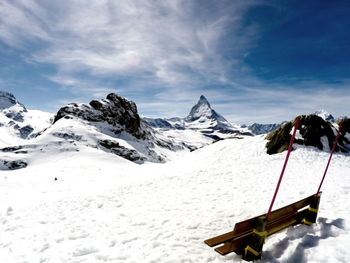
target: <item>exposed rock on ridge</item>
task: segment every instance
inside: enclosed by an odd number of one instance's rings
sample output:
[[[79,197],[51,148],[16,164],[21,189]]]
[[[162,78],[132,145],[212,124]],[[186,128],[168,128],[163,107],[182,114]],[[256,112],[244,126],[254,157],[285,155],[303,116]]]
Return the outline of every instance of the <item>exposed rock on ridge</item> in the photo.
[[[310,115],[301,115],[298,130],[297,128],[298,134],[295,139],[295,143],[303,145],[316,147],[321,150],[328,150],[332,148],[336,136],[337,130],[331,123],[316,115],[312,114]],[[268,141],[266,145],[268,155],[269,154],[279,153],[288,149],[289,144],[291,137],[291,133],[296,120],[285,123],[279,128],[267,135],[266,138]],[[345,118],[343,125],[342,131],[338,140],[337,146],[335,147],[335,151],[348,152],[350,151],[350,120]]]
[[[89,105],[72,103],[60,109],[55,118],[54,123],[63,118],[68,118],[72,116],[75,116],[87,121],[94,122],[106,122],[115,128],[113,132],[117,134],[125,130],[126,131],[139,139],[145,138],[146,132],[141,127],[141,119],[137,112],[137,108],[135,103],[117,95],[118,94],[111,93],[104,99],[99,101],[97,100],[92,100]]]
[[[2,91],[0,91],[0,110],[6,109],[16,105],[18,105],[23,108],[23,111],[27,111],[24,105],[17,101],[17,100],[14,95],[8,92]]]

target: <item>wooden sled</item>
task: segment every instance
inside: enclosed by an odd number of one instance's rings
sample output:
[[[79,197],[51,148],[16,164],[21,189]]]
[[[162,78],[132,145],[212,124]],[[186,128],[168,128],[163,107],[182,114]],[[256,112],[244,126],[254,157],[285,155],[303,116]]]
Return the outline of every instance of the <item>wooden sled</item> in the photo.
[[[215,251],[223,255],[234,252],[240,255],[244,254],[245,249],[250,249],[255,254],[261,254],[261,251],[256,251],[250,247],[249,248],[251,238],[253,234],[263,236],[263,242],[266,237],[271,235],[290,226],[304,223],[309,225],[316,222],[317,213],[321,192],[320,192],[316,199],[316,195],[312,195],[299,201],[271,212],[266,222],[265,231],[260,232],[255,229],[256,223],[259,219],[266,216],[266,214],[252,218],[246,220],[235,224],[234,230],[230,232],[214,237],[204,241],[208,246],[213,247],[220,245],[219,247],[215,248]],[[304,207],[309,206],[308,209]],[[262,251],[262,244],[261,249]]]

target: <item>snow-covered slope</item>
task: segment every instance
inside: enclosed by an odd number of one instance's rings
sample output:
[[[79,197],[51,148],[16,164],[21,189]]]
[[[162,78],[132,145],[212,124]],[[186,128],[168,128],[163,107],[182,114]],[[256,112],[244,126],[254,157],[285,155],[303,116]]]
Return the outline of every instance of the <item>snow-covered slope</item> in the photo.
[[[21,143],[25,140],[33,138],[49,126],[50,126],[53,120],[53,114],[37,110],[27,110],[25,106],[18,101],[11,93],[0,91],[0,135],[1,133],[0,142],[0,148]]]
[[[244,262],[234,253],[224,257],[203,243],[204,239],[233,230],[234,223],[267,212],[286,153],[271,155],[265,153],[263,135],[241,139],[231,139],[220,141],[164,164],[147,163],[139,166],[122,158],[90,147],[77,152],[64,152],[43,156],[43,161],[36,159],[26,170],[6,171],[0,173],[0,231],[0,262],[14,263],[19,262],[165,262]],[[323,186],[317,223],[311,226],[297,225],[267,238],[261,262],[350,262],[350,252],[348,246],[350,239],[350,189],[350,155],[335,153]],[[301,146],[292,153],[274,208],[283,206],[315,193],[323,173],[328,157],[328,153]]]

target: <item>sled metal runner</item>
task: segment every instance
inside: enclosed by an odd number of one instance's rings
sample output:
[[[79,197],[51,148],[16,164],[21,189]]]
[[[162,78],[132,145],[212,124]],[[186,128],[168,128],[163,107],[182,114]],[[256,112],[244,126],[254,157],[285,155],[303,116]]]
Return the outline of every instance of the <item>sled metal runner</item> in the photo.
[[[268,218],[265,236],[269,236],[290,226],[309,222],[304,220],[313,209],[317,195],[312,195],[299,201],[271,212]],[[215,251],[223,255],[233,252],[237,253],[238,255],[242,255],[246,246],[249,242],[249,240],[254,231],[256,221],[261,217],[267,215],[263,213],[263,215],[245,220],[236,224],[233,231],[214,237],[204,241],[208,246],[213,247],[220,245],[219,247],[215,248]],[[318,200],[320,199],[321,191],[318,195]]]

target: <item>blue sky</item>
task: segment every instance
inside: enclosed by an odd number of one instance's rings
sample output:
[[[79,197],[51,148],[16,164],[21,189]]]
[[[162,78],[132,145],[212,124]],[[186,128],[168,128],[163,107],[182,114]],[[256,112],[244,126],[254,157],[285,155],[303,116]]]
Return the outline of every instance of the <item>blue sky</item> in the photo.
[[[299,114],[311,113],[322,108],[337,116],[350,114],[349,106],[350,98],[350,2],[336,0],[280,1],[219,0],[211,1],[177,0],[92,1],[1,0],[0,5],[0,89],[11,92],[28,108],[55,112],[62,106],[70,102],[88,102],[92,99],[103,98],[110,92],[115,92],[136,102],[141,116],[162,117],[186,116],[201,94],[205,95],[215,110],[232,122],[249,124],[253,122],[268,123],[292,119]]]

